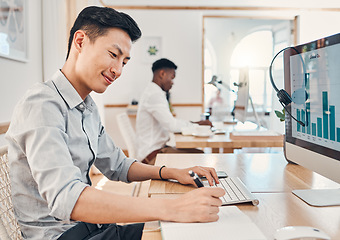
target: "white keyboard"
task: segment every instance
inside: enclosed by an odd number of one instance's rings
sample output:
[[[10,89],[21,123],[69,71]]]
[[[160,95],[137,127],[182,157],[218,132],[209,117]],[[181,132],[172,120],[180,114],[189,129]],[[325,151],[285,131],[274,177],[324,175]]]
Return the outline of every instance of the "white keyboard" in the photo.
[[[250,202],[254,205],[258,205],[259,204],[259,200],[254,197],[253,195],[247,188],[241,180],[237,177],[229,177],[225,178],[220,178],[219,181],[220,183],[215,185],[222,188],[227,192],[224,196],[220,198],[222,201],[222,205],[228,205],[242,203]],[[206,182],[203,183],[206,184]]]

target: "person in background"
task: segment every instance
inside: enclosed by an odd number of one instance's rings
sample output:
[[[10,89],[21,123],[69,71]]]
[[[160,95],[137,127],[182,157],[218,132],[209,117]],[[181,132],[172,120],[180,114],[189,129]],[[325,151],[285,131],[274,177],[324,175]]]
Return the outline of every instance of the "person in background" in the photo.
[[[159,153],[203,153],[202,150],[193,148],[189,149],[180,149],[166,145],[170,138],[169,132],[181,132],[182,128],[192,126],[193,122],[175,118],[172,114],[169,108],[169,104],[166,97],[166,93],[172,88],[174,79],[176,75],[177,66],[171,61],[165,58],[163,58],[154,62],[152,66],[153,78],[144,91],[139,102],[136,121],[136,140],[137,158],[138,160],[148,164],[154,164],[156,155]],[[204,120],[194,123],[213,126],[209,120]]]
[[[216,91],[216,95],[210,99],[209,103],[208,105],[210,109],[217,106],[222,106],[223,104],[223,99],[220,95],[221,93],[221,89],[218,88]]]
[[[75,240],[86,239],[141,239],[143,222],[157,220],[181,222],[208,222],[217,220],[219,208],[224,191],[220,188],[200,188],[192,191],[177,199],[165,199],[137,198],[99,190],[92,186],[89,171],[92,163],[110,180],[129,182],[153,179],[175,179],[184,184],[195,184],[188,172],[190,169],[202,176],[206,176],[211,184],[218,179],[214,168],[195,167],[184,169],[179,169],[147,165],[126,157],[120,148],[115,145],[105,130],[101,122],[97,107],[89,94],[93,91],[102,94],[122,73],[123,67],[129,62],[132,43],[141,37],[141,32],[135,21],[126,14],[113,9],[92,6],[81,10],[70,32],[67,59],[63,66],[50,80],[37,84],[30,89],[17,104],[6,138],[8,142],[8,153],[14,210],[24,238],[29,239]],[[135,223],[122,226],[114,224],[118,222]]]

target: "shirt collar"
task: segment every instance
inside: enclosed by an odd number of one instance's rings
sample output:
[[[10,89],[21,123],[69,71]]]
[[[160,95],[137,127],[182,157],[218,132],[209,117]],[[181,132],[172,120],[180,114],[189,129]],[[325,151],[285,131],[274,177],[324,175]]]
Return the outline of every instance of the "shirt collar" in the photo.
[[[72,109],[76,107],[80,110],[84,111],[84,106],[83,108],[79,107],[80,105],[85,104],[86,108],[87,108],[92,111],[92,110],[94,106],[94,102],[90,95],[87,96],[84,101],[82,99],[76,90],[69,81],[63,73],[59,69],[54,75],[51,80],[56,88],[61,97],[62,97],[71,110]]]
[[[154,82],[151,82],[150,84],[152,87],[153,88],[156,90],[161,92],[165,94],[165,90],[164,92],[163,90],[159,85]]]

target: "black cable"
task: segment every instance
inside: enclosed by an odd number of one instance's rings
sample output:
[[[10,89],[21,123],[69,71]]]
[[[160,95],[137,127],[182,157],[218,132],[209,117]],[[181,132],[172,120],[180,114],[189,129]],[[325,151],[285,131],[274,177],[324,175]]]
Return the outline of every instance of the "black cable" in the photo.
[[[305,65],[301,55],[300,55],[298,50],[294,47],[286,47],[278,52],[273,58],[270,64],[269,69],[269,75],[271,83],[274,89],[277,93],[277,97],[279,98],[280,105],[281,104],[289,115],[291,117],[301,125],[302,125],[304,128],[307,123],[308,126],[308,116],[306,115],[306,124],[298,120],[294,117],[292,115],[288,109],[287,110],[287,106],[292,102],[292,99],[290,95],[283,89],[279,90],[276,86],[273,79],[272,71],[272,67],[275,60],[278,55],[284,51],[290,49],[294,49],[295,51],[300,57],[302,63],[304,75],[306,76],[305,71],[306,73]]]
[[[304,127],[305,127],[305,124],[301,121],[298,120],[293,116],[292,115],[288,109],[287,110],[286,105],[285,107],[281,101],[280,102],[281,104],[285,110],[289,115],[291,117],[297,122]]]

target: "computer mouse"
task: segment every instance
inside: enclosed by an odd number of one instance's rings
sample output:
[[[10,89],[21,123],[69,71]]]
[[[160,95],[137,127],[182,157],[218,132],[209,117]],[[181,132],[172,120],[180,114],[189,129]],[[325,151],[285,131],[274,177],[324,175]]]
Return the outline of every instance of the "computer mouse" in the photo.
[[[330,240],[330,237],[325,233],[321,230],[308,226],[288,226],[278,229],[274,235],[274,239],[279,240],[288,240],[307,239],[305,240],[313,239]]]

